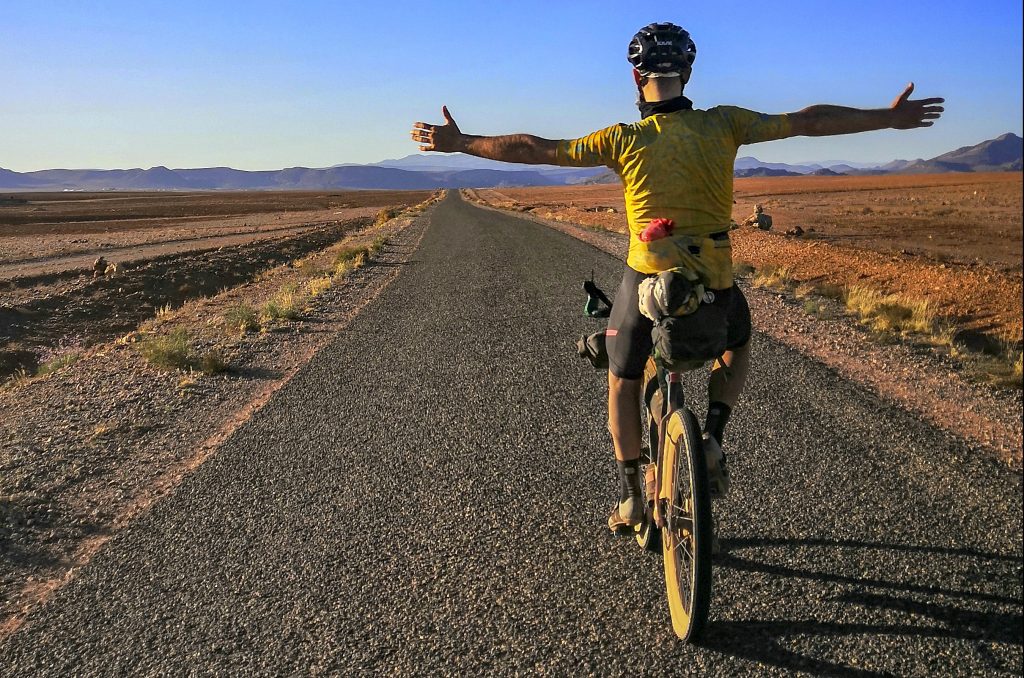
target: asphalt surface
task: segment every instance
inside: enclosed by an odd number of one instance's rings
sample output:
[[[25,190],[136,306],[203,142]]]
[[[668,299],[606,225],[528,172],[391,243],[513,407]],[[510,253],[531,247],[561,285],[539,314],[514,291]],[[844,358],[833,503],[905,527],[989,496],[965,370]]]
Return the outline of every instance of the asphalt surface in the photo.
[[[616,485],[604,415],[605,378],[573,355],[574,338],[600,326],[582,316],[581,282],[594,268],[599,282],[613,292],[622,263],[551,229],[466,205],[453,196],[438,206],[417,255],[390,287],[174,493],[126,528],[0,648],[0,673],[6,676],[229,674],[480,674],[484,673],[769,675],[799,672],[833,675],[1020,675],[1022,663],[1022,481],[960,443],[761,335],[755,335],[755,369],[727,434],[734,491],[716,506],[725,552],[716,562],[712,619],[703,647],[684,646],[671,633],[660,559],[608,534],[604,524]],[[704,410],[700,374],[689,383],[695,410]]]

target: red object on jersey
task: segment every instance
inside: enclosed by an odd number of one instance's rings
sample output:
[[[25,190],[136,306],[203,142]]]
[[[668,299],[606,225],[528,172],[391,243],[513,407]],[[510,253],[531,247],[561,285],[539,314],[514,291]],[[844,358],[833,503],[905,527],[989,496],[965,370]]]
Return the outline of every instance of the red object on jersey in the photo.
[[[638,238],[644,242],[648,242],[666,237],[672,234],[675,226],[674,221],[670,219],[660,218],[656,218],[651,221],[648,226],[643,229]]]

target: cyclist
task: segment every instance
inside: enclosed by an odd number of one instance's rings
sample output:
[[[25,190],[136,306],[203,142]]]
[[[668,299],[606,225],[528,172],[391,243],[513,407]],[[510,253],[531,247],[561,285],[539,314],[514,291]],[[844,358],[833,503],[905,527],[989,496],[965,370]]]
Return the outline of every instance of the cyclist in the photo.
[[[769,115],[729,105],[699,110],[683,95],[697,52],[689,33],[672,23],[655,23],[642,28],[629,42],[627,58],[632,65],[642,120],[631,124],[617,124],[576,139],[551,140],[525,134],[481,136],[463,134],[446,107],[442,107],[443,126],[416,122],[410,135],[422,151],[459,152],[506,162],[584,167],[605,165],[614,170],[623,181],[630,236],[627,264],[608,325],[607,346],[609,357],[609,420],[621,491],[607,523],[616,532],[637,524],[643,519],[643,491],[638,466],[641,444],[639,401],[644,364],[650,353],[652,323],[639,312],[638,285],[647,276],[676,267],[695,271],[711,294],[705,298],[724,309],[728,318],[728,350],[714,364],[709,383],[709,404],[704,437],[712,486],[721,495],[729,486],[722,445],[725,428],[750,369],[751,316],[743,293],[733,285],[729,232],[733,199],[733,168],[738,146],[795,136],[829,136],[890,128],[909,129],[931,126],[943,111],[941,98],[911,100],[913,82],[887,108],[861,109],[818,104],[794,113]],[[654,221],[671,224],[666,237],[649,239],[644,231]]]

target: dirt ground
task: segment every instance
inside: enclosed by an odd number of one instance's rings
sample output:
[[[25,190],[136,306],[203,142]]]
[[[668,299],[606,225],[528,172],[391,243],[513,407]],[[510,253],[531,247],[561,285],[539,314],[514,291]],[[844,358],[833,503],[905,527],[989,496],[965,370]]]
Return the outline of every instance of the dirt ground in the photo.
[[[929,300],[939,312],[966,330],[1020,342],[1022,330],[1022,173],[992,173],[988,174],[894,175],[854,177],[781,177],[736,179],[733,221],[742,223],[760,202],[775,221],[771,233],[745,227],[733,232],[734,257],[759,267],[769,263],[788,268],[792,276],[801,281],[867,285],[888,293]],[[536,215],[622,232],[626,230],[625,207],[619,184],[590,186],[478,190],[475,194],[494,206],[528,211]],[[802,237],[789,237],[783,233],[798,225],[806,232]]]
[[[371,225],[382,208],[397,209],[424,201],[431,192],[364,191],[321,193],[233,193],[39,194],[1,195],[0,212],[0,382],[15,374],[32,371],[66,353],[79,351],[129,331],[144,320],[193,299],[247,283],[276,265],[330,245],[354,230]],[[99,255],[122,267],[116,274],[93,276],[92,263]]]
[[[251,235],[252,239],[281,236],[284,231],[312,224],[371,216],[382,208],[416,204],[430,192],[402,191],[294,192],[254,192],[42,193],[0,194],[0,198],[11,199],[0,202],[0,280],[49,273],[80,266],[87,257],[103,255],[112,260],[125,261],[209,247],[212,239],[231,236],[233,245]],[[138,256],[132,249],[142,245],[149,245],[144,256]]]

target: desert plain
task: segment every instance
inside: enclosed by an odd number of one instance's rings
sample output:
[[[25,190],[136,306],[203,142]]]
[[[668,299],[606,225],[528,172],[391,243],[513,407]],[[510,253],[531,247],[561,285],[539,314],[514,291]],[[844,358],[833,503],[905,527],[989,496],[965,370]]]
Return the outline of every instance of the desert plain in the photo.
[[[368,191],[285,192],[0,193],[0,381],[20,372],[32,372],[42,363],[126,333],[164,309],[176,308],[184,302],[249,282],[265,270],[289,260],[323,248],[372,222],[382,211],[395,210],[423,201],[430,192]],[[95,269],[115,265],[108,275]]]

